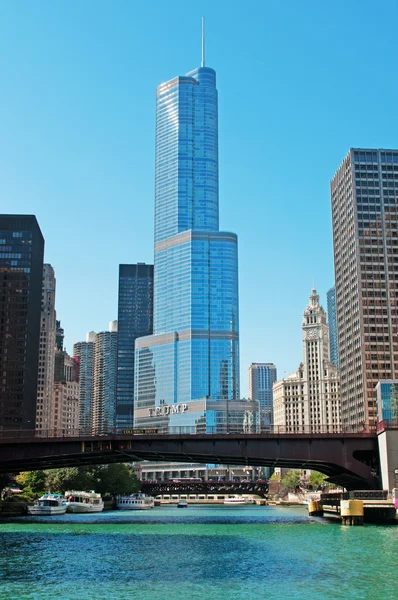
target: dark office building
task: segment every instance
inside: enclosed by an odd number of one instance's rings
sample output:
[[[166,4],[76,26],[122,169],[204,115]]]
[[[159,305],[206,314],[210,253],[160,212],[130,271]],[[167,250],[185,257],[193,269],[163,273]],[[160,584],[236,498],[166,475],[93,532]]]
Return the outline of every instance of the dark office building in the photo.
[[[0,429],[35,428],[40,332],[44,240],[35,215],[0,215],[0,391]]]
[[[153,334],[153,288],[154,266],[143,263],[136,264],[123,264],[119,266],[118,326],[118,354],[116,423],[118,430],[130,429],[133,425],[134,389],[134,362],[135,342],[137,338]]]

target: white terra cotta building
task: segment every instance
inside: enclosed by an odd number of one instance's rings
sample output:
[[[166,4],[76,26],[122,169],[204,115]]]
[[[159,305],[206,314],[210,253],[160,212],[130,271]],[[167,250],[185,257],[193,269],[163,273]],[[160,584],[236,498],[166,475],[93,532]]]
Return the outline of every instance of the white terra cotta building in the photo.
[[[329,329],[327,324],[326,313],[319,303],[319,296],[313,288],[310,298],[310,302],[304,312],[302,328],[303,354],[303,359],[296,372],[291,373],[288,378],[277,381],[273,387],[274,411],[274,425],[276,430],[295,433],[326,432],[340,431],[341,427],[339,387],[339,379],[337,367],[330,361],[329,340]]]

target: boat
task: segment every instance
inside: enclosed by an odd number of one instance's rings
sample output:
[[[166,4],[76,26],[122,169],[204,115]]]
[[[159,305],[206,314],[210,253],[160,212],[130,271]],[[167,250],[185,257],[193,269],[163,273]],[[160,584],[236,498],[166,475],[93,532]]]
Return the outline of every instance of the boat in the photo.
[[[120,495],[116,497],[116,507],[121,510],[145,510],[149,509],[154,508],[154,498],[141,493],[133,494],[127,496],[122,496]]]
[[[49,493],[45,494],[35,501],[34,506],[28,506],[28,515],[41,516],[61,515],[66,513],[67,505],[65,497],[60,494],[53,494]]]
[[[229,497],[224,499],[224,505],[245,505],[251,503],[245,498],[241,496],[237,496],[233,497]]]
[[[68,491],[64,493],[67,500],[67,512],[74,513],[94,513],[103,512],[104,504],[100,494],[96,493],[93,491],[88,492],[82,491]]]
[[[188,504],[186,500],[183,499],[179,501],[177,505],[177,508],[184,508],[188,507]]]

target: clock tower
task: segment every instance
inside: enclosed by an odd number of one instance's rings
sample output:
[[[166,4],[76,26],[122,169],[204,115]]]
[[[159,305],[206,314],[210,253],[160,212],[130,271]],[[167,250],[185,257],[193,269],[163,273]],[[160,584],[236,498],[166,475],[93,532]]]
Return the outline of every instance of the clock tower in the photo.
[[[312,289],[308,304],[304,311],[302,326],[302,337],[303,361],[296,372],[290,374],[288,378],[275,383],[273,388],[274,396],[274,424],[285,427],[287,432],[295,432],[300,433],[340,431],[340,413],[339,380],[336,366],[330,362],[329,351],[329,329],[327,323],[326,312],[320,304],[316,290]]]

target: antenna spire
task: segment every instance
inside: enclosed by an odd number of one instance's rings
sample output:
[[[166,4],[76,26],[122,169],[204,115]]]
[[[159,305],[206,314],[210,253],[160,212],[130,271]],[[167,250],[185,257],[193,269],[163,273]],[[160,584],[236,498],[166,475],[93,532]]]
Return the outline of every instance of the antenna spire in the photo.
[[[202,54],[201,67],[205,67],[205,37],[204,22],[204,18],[202,15]]]

